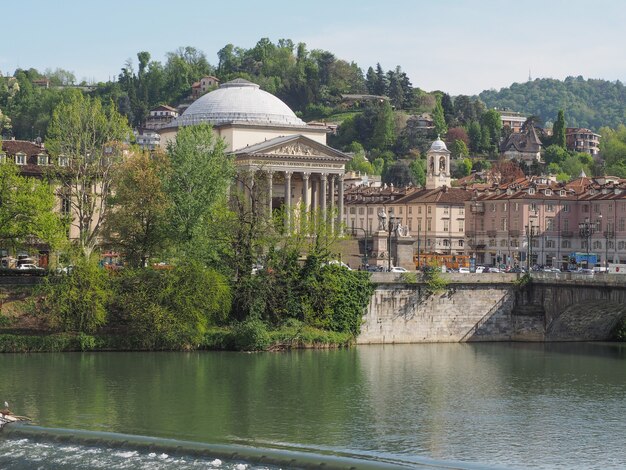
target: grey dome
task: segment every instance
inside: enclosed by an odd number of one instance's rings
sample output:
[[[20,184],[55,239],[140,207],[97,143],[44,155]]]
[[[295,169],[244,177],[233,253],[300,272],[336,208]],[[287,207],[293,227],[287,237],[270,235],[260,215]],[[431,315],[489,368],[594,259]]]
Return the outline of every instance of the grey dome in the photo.
[[[260,89],[258,85],[242,79],[235,79],[222,85],[217,89],[199,98],[190,105],[179,118],[175,120],[173,124],[178,126],[191,125],[207,122],[216,125],[230,123],[242,123],[281,126],[306,126],[304,122],[296,116],[292,110],[283,102],[275,96]]]
[[[446,144],[440,139],[439,135],[436,140],[432,142],[430,149],[430,151],[448,151]]]

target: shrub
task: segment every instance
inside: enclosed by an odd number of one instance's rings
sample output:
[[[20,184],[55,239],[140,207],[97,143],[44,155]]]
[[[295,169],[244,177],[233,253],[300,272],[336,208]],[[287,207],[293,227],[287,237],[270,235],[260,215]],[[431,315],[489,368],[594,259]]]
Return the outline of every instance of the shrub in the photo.
[[[266,324],[259,318],[251,317],[236,325],[233,330],[234,340],[234,345],[235,349],[245,351],[254,351],[263,350],[267,348],[270,342],[270,336],[268,332]]]
[[[52,278],[46,278],[41,287],[42,300],[40,307],[40,311],[45,314],[52,327],[58,328],[65,331],[92,333],[107,322],[107,305],[111,296],[110,280],[106,271],[98,266],[95,261],[84,260],[76,264],[70,275]]]
[[[115,319],[118,324],[125,326],[138,346],[145,349],[166,349],[195,348],[201,343],[208,326],[224,322],[228,316],[231,299],[230,288],[224,276],[214,270],[205,268],[197,264],[191,263],[171,270],[157,271],[151,269],[129,270],[120,275],[116,286]]]

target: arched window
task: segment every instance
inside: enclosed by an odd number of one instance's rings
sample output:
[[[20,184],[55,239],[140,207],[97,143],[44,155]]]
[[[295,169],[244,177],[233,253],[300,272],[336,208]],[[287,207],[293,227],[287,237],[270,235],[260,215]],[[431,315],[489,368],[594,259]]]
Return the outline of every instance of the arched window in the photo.
[[[602,249],[602,242],[598,241],[594,241],[593,245],[593,249]]]

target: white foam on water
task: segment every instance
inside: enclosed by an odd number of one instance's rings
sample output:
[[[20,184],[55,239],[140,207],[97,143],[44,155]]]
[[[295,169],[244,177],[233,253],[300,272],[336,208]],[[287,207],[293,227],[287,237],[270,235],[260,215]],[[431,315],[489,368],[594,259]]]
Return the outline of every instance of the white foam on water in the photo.
[[[219,459],[214,459],[214,460],[210,462],[210,465],[214,467],[218,467],[222,465],[222,461]]]

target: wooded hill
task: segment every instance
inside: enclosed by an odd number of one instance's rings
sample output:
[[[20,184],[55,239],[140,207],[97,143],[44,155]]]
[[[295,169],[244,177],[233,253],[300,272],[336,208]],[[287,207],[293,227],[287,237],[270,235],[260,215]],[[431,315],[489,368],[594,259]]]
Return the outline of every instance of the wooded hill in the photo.
[[[586,79],[579,77],[568,77],[563,81],[552,79],[537,79],[523,83],[515,83],[507,88],[503,88],[498,91],[492,90],[486,90],[479,94],[479,98],[490,108],[508,109],[526,114],[539,116],[545,123],[553,122],[559,110],[563,110],[567,118],[567,127],[585,127],[596,131],[603,126],[614,128],[626,122],[626,87],[619,81],[613,82],[600,79]]]

